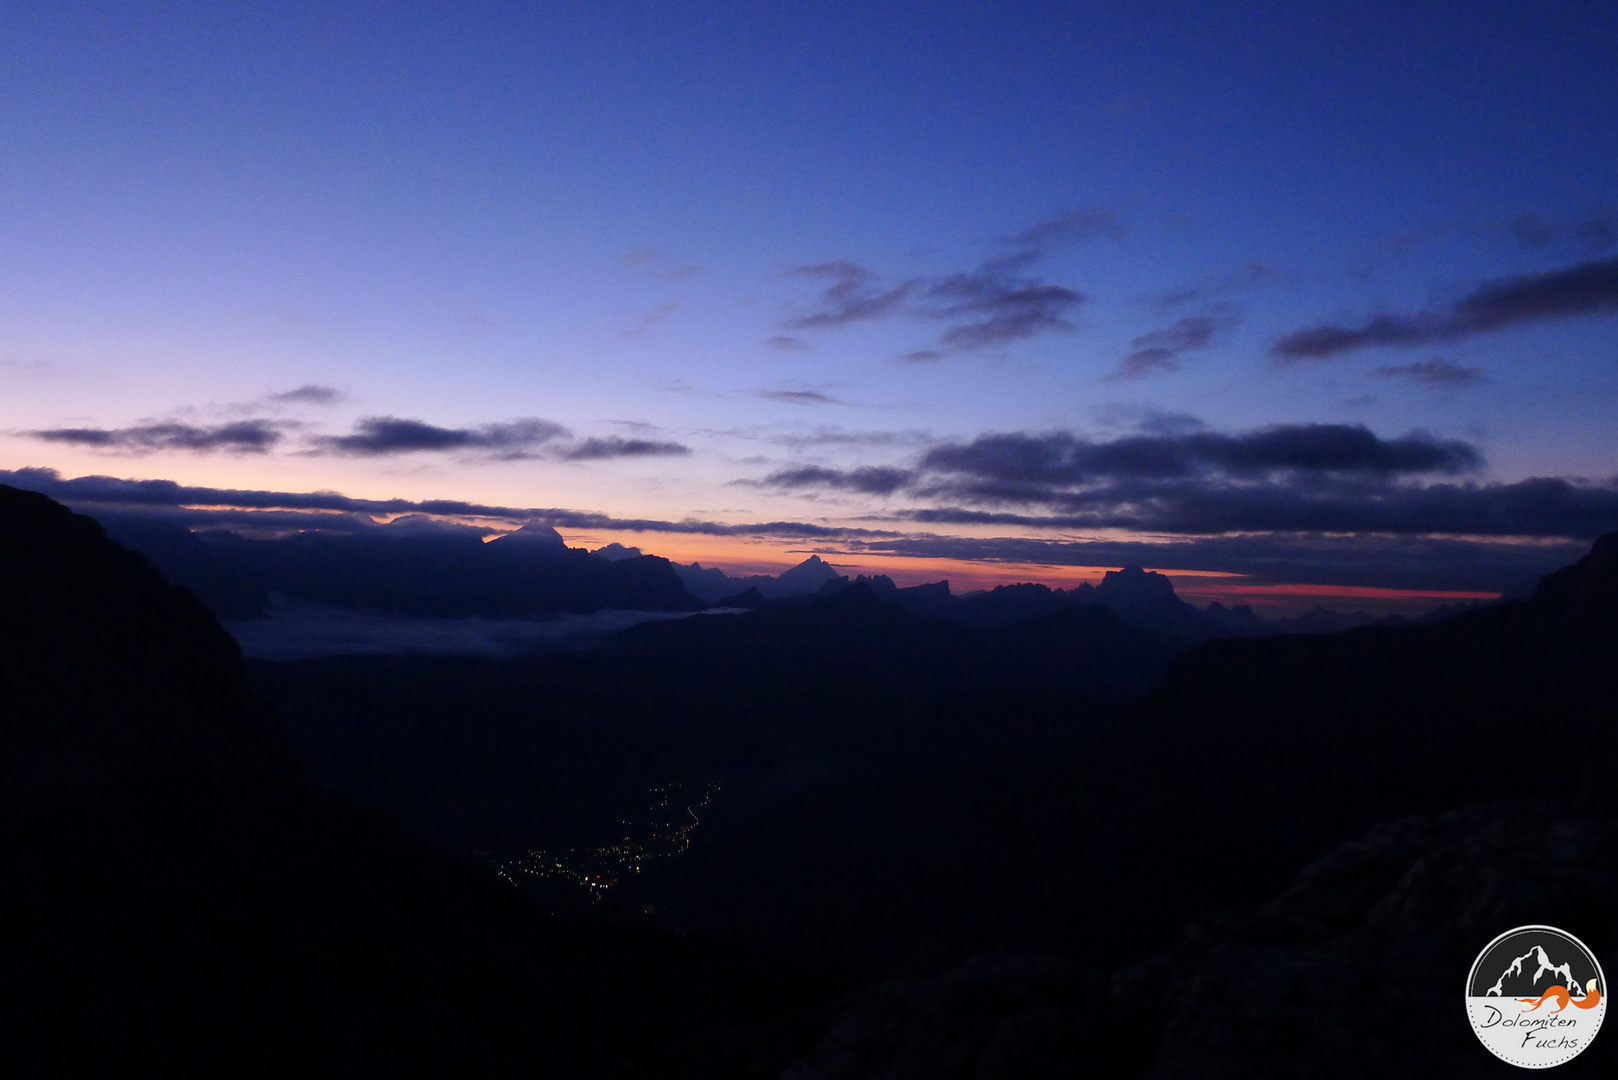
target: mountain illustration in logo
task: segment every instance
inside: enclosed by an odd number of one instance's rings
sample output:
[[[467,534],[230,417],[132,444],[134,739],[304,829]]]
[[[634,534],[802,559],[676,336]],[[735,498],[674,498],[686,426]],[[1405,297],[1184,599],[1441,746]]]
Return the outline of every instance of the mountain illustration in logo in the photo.
[[[1585,944],[1566,932],[1547,925],[1520,926],[1499,936],[1480,952],[1467,979],[1467,1011],[1474,1033],[1491,1053],[1509,1063],[1530,1068],[1545,1068],[1566,1062],[1586,1050],[1600,1030],[1606,1009],[1604,977],[1596,957]]]
[[[1540,994],[1551,985],[1558,984],[1568,988],[1573,997],[1582,997],[1583,993],[1573,976],[1570,963],[1553,964],[1542,944],[1536,944],[1525,954],[1516,958],[1501,973],[1497,981],[1485,992],[1485,996],[1513,997]],[[1534,971],[1532,977],[1526,974],[1528,962],[1534,962]]]

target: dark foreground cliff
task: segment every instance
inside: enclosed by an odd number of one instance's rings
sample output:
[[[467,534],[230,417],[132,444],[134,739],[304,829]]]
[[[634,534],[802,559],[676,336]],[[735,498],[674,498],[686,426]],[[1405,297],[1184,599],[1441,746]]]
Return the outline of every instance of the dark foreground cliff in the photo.
[[[10,1075],[291,1075],[556,1075],[644,1073],[672,1047],[702,1032],[761,1022],[824,996],[826,988],[779,965],[762,965],[723,947],[630,928],[578,926],[550,919],[503,885],[303,781],[291,745],[268,706],[248,691],[236,645],[189,593],[169,586],[140,558],[110,543],[94,523],[36,495],[0,486],[0,986],[7,1036],[0,1057]]]

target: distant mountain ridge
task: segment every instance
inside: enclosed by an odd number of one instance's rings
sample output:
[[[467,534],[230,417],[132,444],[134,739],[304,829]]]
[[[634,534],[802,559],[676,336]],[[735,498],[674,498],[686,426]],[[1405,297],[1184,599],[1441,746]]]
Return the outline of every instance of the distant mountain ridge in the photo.
[[[896,604],[913,614],[970,626],[1007,626],[1058,612],[1103,604],[1127,623],[1180,646],[1221,637],[1330,632],[1365,624],[1394,625],[1446,618],[1454,609],[1440,608],[1416,621],[1397,616],[1376,618],[1348,615],[1319,607],[1300,617],[1273,619],[1260,617],[1246,604],[1230,608],[1216,602],[1200,609],[1178,597],[1169,576],[1133,565],[1106,572],[1099,584],[1083,582],[1067,590],[1036,583],[1016,583],[956,596],[947,581],[900,588],[886,575],[847,577],[815,555],[775,577],[729,578],[718,569],[676,565],[674,569],[692,593],[719,606],[753,608],[764,602],[805,601],[864,583],[880,601]]]
[[[612,558],[568,547],[554,528],[530,525],[487,542],[478,530],[420,526],[406,519],[357,531],[297,534],[258,540],[233,533],[192,534],[188,530],[147,519],[110,516],[105,523],[109,534],[141,551],[175,581],[190,588],[221,617],[239,619],[265,616],[270,592],[334,607],[413,616],[510,618],[550,616],[559,612],[590,614],[604,609],[673,612],[698,610],[706,606],[687,592],[667,559],[648,555]]]

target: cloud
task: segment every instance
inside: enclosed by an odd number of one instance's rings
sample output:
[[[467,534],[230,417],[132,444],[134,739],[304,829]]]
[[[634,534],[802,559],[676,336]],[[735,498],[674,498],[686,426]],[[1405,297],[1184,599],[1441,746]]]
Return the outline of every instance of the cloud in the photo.
[[[267,400],[272,403],[283,404],[303,404],[328,405],[343,400],[344,394],[336,388],[319,384],[306,384],[291,390],[268,395]]]
[[[641,246],[630,250],[620,257],[619,262],[625,269],[633,271],[644,271],[654,277],[667,281],[677,281],[684,280],[702,273],[705,268],[698,264],[684,264],[661,269],[657,264],[662,263],[667,259],[667,253],[653,246]]]
[[[775,335],[765,339],[765,344],[780,351],[809,351],[815,347],[800,338],[787,335]]]
[[[990,434],[964,444],[947,444],[932,448],[921,459],[923,469],[962,477],[968,485],[981,484],[984,496],[999,492],[1002,498],[1016,498],[1021,490],[1038,499],[1051,489],[1121,478],[1173,478],[1221,476],[1252,479],[1280,472],[1379,477],[1407,474],[1453,474],[1481,468],[1482,459],[1475,447],[1457,440],[1441,441],[1421,431],[1388,440],[1357,424],[1284,424],[1233,435],[1206,431],[1132,435],[1099,442],[1067,432]]]
[[[929,445],[936,441],[931,433],[923,429],[850,431],[839,427],[821,426],[809,432],[792,432],[767,436],[770,441],[795,448],[835,446],[883,447],[900,446],[916,447]]]
[[[1403,365],[1378,367],[1373,374],[1381,378],[1406,380],[1430,388],[1457,388],[1475,384],[1484,380],[1482,369],[1475,367],[1464,367],[1440,358],[1435,358]]]
[[[759,390],[756,395],[762,398],[786,403],[804,405],[821,405],[844,404],[840,399],[818,392],[791,390]]]
[[[1016,275],[1006,263],[989,262],[977,271],[950,275],[931,284],[925,293],[930,305],[926,312],[936,318],[957,321],[940,337],[943,346],[963,350],[1010,343],[1047,332],[1074,329],[1067,316],[1087,299],[1081,291]]]
[[[845,259],[798,267],[791,274],[830,281],[820,295],[817,310],[784,323],[788,329],[828,329],[878,319],[901,312],[954,324],[945,329],[938,345],[946,351],[961,351],[1006,344],[1048,332],[1073,330],[1069,317],[1087,298],[1079,291],[1024,275],[1022,270],[1041,256],[1039,250],[1027,250],[987,261],[975,270],[928,278],[918,278],[883,287],[874,271]],[[936,349],[904,353],[900,359],[915,361],[937,359],[942,354]]]
[[[664,320],[676,310],[678,306],[677,301],[667,301],[656,306],[640,319],[636,325],[621,332],[623,336],[635,338],[644,336],[651,327]]]
[[[1618,259],[1591,261],[1554,271],[1499,279],[1483,284],[1461,299],[1445,307],[1403,315],[1378,315],[1357,326],[1322,324],[1279,337],[1270,350],[1278,363],[1287,364],[1310,359],[1326,359],[1363,347],[1406,347],[1448,342],[1524,324],[1593,315],[1618,313]]]
[[[1128,234],[1118,221],[1116,213],[1105,208],[1073,211],[1039,221],[1021,232],[1005,238],[1007,243],[1026,248],[1043,249],[1057,244],[1077,242],[1100,238],[1122,240]]]
[[[667,456],[682,456],[692,454],[690,448],[676,442],[609,437],[605,438],[590,438],[567,450],[561,455],[564,459],[574,461],[589,461],[636,457]]]
[[[905,519],[928,524],[965,524],[1089,530],[1118,529],[1173,535],[1208,535],[1274,532],[1591,538],[1618,528],[1618,484],[1577,482],[1561,478],[1537,478],[1506,484],[1413,483],[1384,481],[1326,482],[1291,476],[1256,482],[1128,479],[1080,489],[1024,490],[1016,501],[1045,508],[1045,514],[1007,513],[963,507],[929,507],[906,512]]]
[[[1164,307],[1174,307],[1193,302],[1198,302],[1240,291],[1275,278],[1278,274],[1274,268],[1262,262],[1253,261],[1230,270],[1199,279],[1168,289],[1149,299]]]
[[[802,329],[841,327],[855,322],[882,318],[894,312],[916,287],[916,282],[903,282],[886,289],[876,289],[870,283],[877,277],[871,270],[846,260],[837,260],[830,262],[796,267],[791,273],[798,276],[830,280],[820,297],[820,308],[812,313],[787,321],[786,327]]]
[[[1186,352],[1201,350],[1209,347],[1217,333],[1234,325],[1238,321],[1234,311],[1228,304],[1215,304],[1200,314],[1183,316],[1167,327],[1149,332],[1133,339],[1131,352],[1126,355],[1110,378],[1116,380],[1138,379],[1154,373],[1180,370],[1178,358]]]
[[[908,470],[888,467],[865,467],[844,471],[816,466],[801,466],[778,471],[764,478],[762,485],[790,489],[817,487],[854,491],[865,494],[890,495],[912,480],[914,474]]]
[[[1505,221],[1503,225],[1520,247],[1526,250],[1541,249],[1567,240],[1593,251],[1604,251],[1618,243],[1618,213],[1611,211],[1592,211],[1569,223],[1554,222],[1534,213],[1519,214]]]
[[[680,521],[622,518],[600,513],[562,508],[522,508],[448,500],[360,499],[333,492],[300,493],[187,486],[168,480],[135,480],[93,475],[64,480],[54,468],[0,469],[0,483],[46,494],[77,509],[96,514],[108,510],[145,513],[194,528],[248,525],[335,529],[377,528],[368,515],[422,514],[460,519],[485,519],[507,524],[517,522],[569,529],[799,539],[897,538],[899,531],[787,521],[729,523],[690,519]]]
[[[384,416],[364,418],[357,423],[353,434],[345,436],[325,436],[314,438],[313,444],[317,450],[351,456],[384,456],[422,452],[483,451],[506,457],[526,456],[536,448],[566,435],[568,431],[559,424],[536,418],[527,418],[469,428],[443,428],[418,420]]]
[[[913,350],[899,355],[898,360],[907,363],[924,363],[936,361],[942,359],[944,354],[935,350]]]
[[[89,447],[119,453],[143,454],[167,450],[201,452],[264,453],[274,448],[284,437],[276,422],[262,419],[253,419],[212,426],[200,426],[181,423],[154,423],[115,429],[99,428],[59,428],[27,432],[31,436],[45,441]]]

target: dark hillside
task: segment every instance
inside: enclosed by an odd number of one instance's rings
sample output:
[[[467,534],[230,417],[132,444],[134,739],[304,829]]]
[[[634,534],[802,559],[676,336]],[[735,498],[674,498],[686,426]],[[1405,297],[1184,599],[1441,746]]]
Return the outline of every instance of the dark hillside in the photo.
[[[756,963],[727,949],[647,931],[573,925],[544,916],[507,887],[301,781],[289,742],[268,706],[248,691],[236,645],[187,592],[168,586],[144,561],[109,542],[94,523],[35,495],[0,487],[0,691],[0,745],[8,798],[0,813],[0,999],[9,1031],[3,1059],[13,1075],[286,1075],[291,1074],[564,1075],[634,1073],[692,1035],[741,1022],[757,1022],[825,994],[821,984],[786,967]]]

